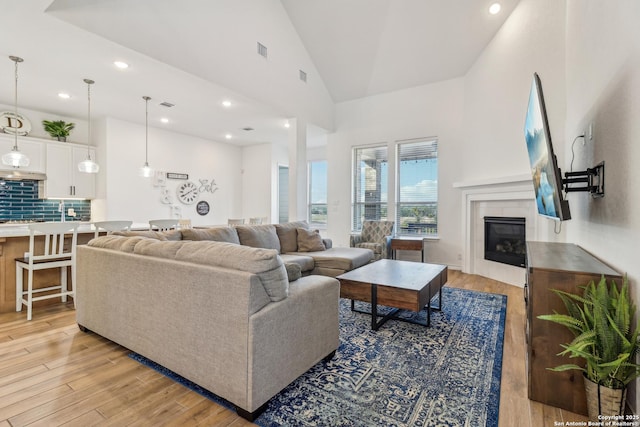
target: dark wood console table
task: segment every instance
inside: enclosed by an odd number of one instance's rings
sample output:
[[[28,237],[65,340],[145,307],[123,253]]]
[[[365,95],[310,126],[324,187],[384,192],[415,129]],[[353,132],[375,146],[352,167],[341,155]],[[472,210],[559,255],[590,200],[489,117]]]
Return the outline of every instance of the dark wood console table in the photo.
[[[615,279],[617,283],[621,283],[621,275],[589,253],[575,244],[540,242],[527,242],[527,264],[525,289],[526,319],[525,335],[527,343],[526,361],[528,378],[528,395],[530,399],[573,412],[586,415],[587,410],[583,379],[581,372],[576,370],[560,372],[554,372],[546,369],[563,364],[581,362],[556,354],[563,350],[559,345],[572,341],[574,337],[565,327],[552,322],[538,319],[538,315],[556,312],[566,313],[566,309],[558,296],[550,290],[555,289],[577,294],[583,293],[579,287],[588,284],[591,280],[598,282],[603,274],[608,280]]]
[[[421,251],[421,262],[425,263],[424,248],[424,238],[422,237],[397,236],[391,238],[390,245],[392,259],[396,259],[396,250],[412,250]]]

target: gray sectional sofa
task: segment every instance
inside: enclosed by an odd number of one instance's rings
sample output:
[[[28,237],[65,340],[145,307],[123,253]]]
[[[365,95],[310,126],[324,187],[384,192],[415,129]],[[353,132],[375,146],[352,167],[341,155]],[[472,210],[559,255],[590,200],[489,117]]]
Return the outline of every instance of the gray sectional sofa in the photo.
[[[295,251],[280,254],[281,249],[292,249],[294,232],[300,227],[285,224],[272,240],[275,226],[221,227],[214,229],[137,233],[143,235],[110,235],[99,237],[77,248],[76,313],[79,326],[103,336],[173,371],[232,403],[243,417],[252,420],[265,408],[268,400],[322,359],[332,356],[339,344],[338,320],[339,282],[328,276],[370,261],[374,254],[350,248],[348,257],[341,248],[309,251],[319,238],[311,236],[312,243],[295,239]],[[327,271],[328,275],[308,274]],[[255,246],[277,246],[281,248]]]

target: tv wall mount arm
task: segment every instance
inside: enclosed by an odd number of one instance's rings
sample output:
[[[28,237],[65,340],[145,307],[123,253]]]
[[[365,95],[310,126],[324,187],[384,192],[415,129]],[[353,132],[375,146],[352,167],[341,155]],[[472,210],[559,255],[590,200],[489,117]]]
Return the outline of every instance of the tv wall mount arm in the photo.
[[[604,161],[592,168],[588,168],[583,171],[569,172],[565,172],[565,178],[563,179],[563,183],[566,193],[573,192],[590,192],[593,198],[597,198],[604,197],[605,192],[604,183],[604,178],[605,164]]]

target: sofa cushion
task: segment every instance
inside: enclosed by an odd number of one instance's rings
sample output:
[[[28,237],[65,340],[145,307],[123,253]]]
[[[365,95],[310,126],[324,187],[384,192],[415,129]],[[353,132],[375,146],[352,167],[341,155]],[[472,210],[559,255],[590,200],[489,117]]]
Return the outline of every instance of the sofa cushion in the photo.
[[[209,241],[184,241],[181,247],[177,250],[175,259],[183,261],[234,269],[252,273],[258,276],[271,301],[279,301],[285,299],[288,295],[288,282],[286,269],[282,260],[278,255],[277,251],[273,249],[254,248],[230,243]]]
[[[314,259],[308,255],[298,254],[292,254],[286,253],[288,254],[281,254],[280,256],[285,264],[296,264],[300,266],[302,272],[308,272],[314,269],[315,265]]]
[[[135,245],[142,240],[148,240],[155,241],[155,240],[146,238],[141,236],[134,236],[130,237],[115,235],[107,235],[92,239],[88,242],[88,246],[116,250],[124,252],[133,253]]]
[[[296,221],[280,224],[275,224],[277,235],[279,239],[281,248],[280,247],[281,253],[295,252],[298,251],[297,232],[297,228],[303,228],[308,229],[308,225],[307,221]]]
[[[326,268],[347,271],[360,267],[368,263],[373,259],[374,255],[370,249],[336,247],[323,251],[300,253],[303,255],[307,255],[314,258],[315,268]]]
[[[241,244],[236,230],[232,227],[220,226],[222,227],[216,227],[204,229],[196,229],[194,228],[182,230],[183,239],[186,240],[198,241],[205,240]]]
[[[310,230],[306,228],[297,228],[297,240],[298,252],[303,252],[324,251],[325,249],[322,238],[320,235],[318,230]]]
[[[239,238],[240,244],[256,248],[270,249],[274,249],[280,252],[281,248],[275,226],[270,224],[265,225],[240,225],[235,227]]]
[[[161,241],[153,239],[142,239],[134,246],[134,253],[137,254],[170,259],[176,259],[176,253],[186,241]]]

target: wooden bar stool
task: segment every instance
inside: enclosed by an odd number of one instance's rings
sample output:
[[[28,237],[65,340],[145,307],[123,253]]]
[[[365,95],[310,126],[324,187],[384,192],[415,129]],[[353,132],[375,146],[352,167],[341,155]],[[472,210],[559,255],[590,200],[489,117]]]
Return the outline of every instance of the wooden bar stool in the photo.
[[[46,299],[60,297],[62,302],[66,302],[68,296],[74,297],[74,306],[75,302],[76,251],[78,223],[53,222],[29,224],[30,234],[28,257],[16,259],[16,311],[22,311],[22,306],[27,305],[27,321],[32,319],[32,302]],[[35,271],[60,267],[60,284],[38,289],[33,289],[33,276]],[[36,246],[36,236],[44,235],[44,247]],[[67,267],[71,267],[71,291],[68,287],[67,272]],[[27,289],[24,290],[23,282],[24,270],[28,271]],[[59,291],[54,293],[34,297],[34,294],[51,291]],[[65,237],[71,237],[70,245],[65,248],[64,243]]]

